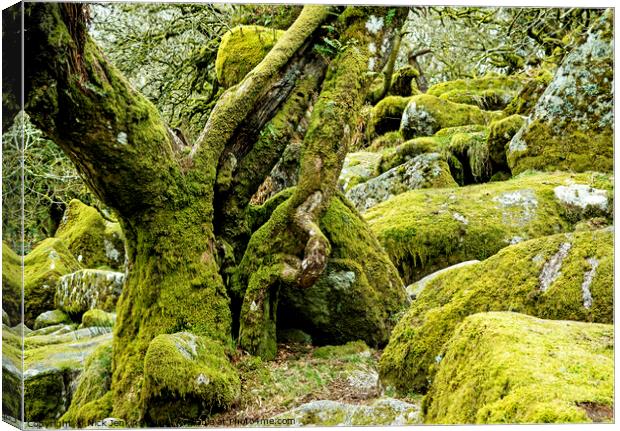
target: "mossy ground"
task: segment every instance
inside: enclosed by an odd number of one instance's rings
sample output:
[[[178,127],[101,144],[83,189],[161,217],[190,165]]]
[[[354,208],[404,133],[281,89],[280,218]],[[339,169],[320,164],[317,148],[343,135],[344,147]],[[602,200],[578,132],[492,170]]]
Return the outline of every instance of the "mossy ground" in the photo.
[[[600,210],[593,208],[586,212],[576,211],[563,204],[554,196],[554,188],[571,183],[588,184],[592,187],[607,190],[609,202],[613,200],[611,176],[604,174],[591,173],[576,174],[558,173],[530,173],[505,181],[464,187],[432,190],[415,190],[401,194],[368,210],[364,216],[407,284],[439,269],[461,262],[474,259],[485,259],[513,242],[561,232],[572,231],[576,222],[596,215]],[[610,221],[610,205],[601,214]]]
[[[614,390],[614,334],[613,325],[543,320],[520,314],[495,312],[476,314],[469,317],[459,326],[448,343],[435,380],[424,400],[425,423],[463,424],[474,423],[568,423],[613,422]]]
[[[383,393],[379,387],[361,391],[352,384],[351,378],[359,373],[370,374],[376,373],[376,365],[380,352],[368,347],[362,342],[357,341],[341,346],[331,346],[315,347],[310,345],[291,343],[278,345],[278,355],[274,361],[261,361],[260,358],[244,355],[235,358],[234,363],[239,372],[242,384],[241,397],[236,408],[228,412],[216,414],[210,419],[227,421],[237,419],[262,419],[272,417],[312,400],[335,400],[358,404],[369,404]],[[401,398],[408,402],[419,404],[422,399],[419,395]],[[392,392],[383,395],[394,396]]]
[[[507,247],[485,261],[441,274],[429,282],[397,325],[381,359],[380,370],[383,380],[403,390],[425,390],[432,384],[438,363],[442,357],[443,347],[457,326],[467,315],[487,311],[513,311],[548,319],[561,319],[608,323],[613,322],[613,233],[605,228],[597,231],[587,231],[543,237]]]

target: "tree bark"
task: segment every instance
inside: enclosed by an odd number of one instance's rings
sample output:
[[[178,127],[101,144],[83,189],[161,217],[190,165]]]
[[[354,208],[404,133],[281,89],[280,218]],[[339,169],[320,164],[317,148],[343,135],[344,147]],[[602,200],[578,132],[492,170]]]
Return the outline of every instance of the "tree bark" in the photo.
[[[279,291],[271,286],[309,287],[324,271],[331,247],[318,222],[333,197],[356,114],[369,87],[368,65],[381,68],[390,51],[374,54],[368,47],[394,35],[383,20],[388,8],[347,8],[338,19],[342,49],[328,66],[312,53],[313,44],[320,41],[321,25],[329,16],[329,8],[308,5],[258,66],[221,96],[199,138],[187,152],[180,146],[152,104],[130,86],[120,73],[108,62],[86,32],[87,11],[81,4],[31,3],[26,5],[26,52],[39,54],[26,58],[26,108],[35,123],[65,151],[95,194],[116,212],[125,232],[128,260],[126,284],[116,309],[118,315],[114,333],[113,380],[114,416],[124,418],[131,426],[144,422],[146,407],[144,358],[155,336],[186,332],[231,347],[233,318],[227,285],[242,300],[239,344],[248,351],[270,357],[275,348],[275,311]],[[273,211],[265,224],[253,233],[248,224],[248,204],[252,194],[276,161],[290,138],[304,140],[300,180],[292,194]],[[223,261],[221,249],[232,246],[241,263]],[[307,126],[300,127],[309,108],[313,113]],[[393,20],[402,20],[406,12],[402,9]],[[268,139],[265,130],[276,133]]]

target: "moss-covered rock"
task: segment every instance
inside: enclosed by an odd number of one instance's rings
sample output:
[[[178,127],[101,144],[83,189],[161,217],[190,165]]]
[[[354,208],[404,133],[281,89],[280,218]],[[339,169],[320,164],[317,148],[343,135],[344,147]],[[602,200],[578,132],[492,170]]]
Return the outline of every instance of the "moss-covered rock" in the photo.
[[[397,316],[408,303],[404,288],[396,270],[363,220],[348,205],[343,197],[334,197],[319,226],[330,242],[332,250],[324,273],[313,286],[303,289],[281,289],[278,308],[278,326],[299,328],[310,334],[317,344],[340,344],[355,340],[362,340],[372,347],[386,345]]]
[[[74,316],[80,316],[88,310],[97,309],[108,311],[113,311],[122,291],[125,278],[125,273],[104,270],[84,269],[63,276],[59,279],[56,287],[55,298],[55,303],[58,308]]]
[[[507,245],[536,237],[573,230],[574,223],[597,215],[611,221],[612,178],[604,174],[539,173],[519,176],[507,181],[450,189],[415,190],[404,193],[371,208],[363,215],[407,283],[411,283],[430,273],[457,263],[474,259],[483,260]]]
[[[144,367],[145,377],[142,395],[145,422],[150,425],[170,424],[172,417],[181,421],[193,422],[206,414],[229,407],[239,397],[240,383],[238,375],[228,360],[222,345],[218,342],[186,332],[160,335],[150,342],[145,358]]]
[[[275,44],[284,31],[264,27],[255,25],[242,25],[234,28],[225,33],[221,41],[218,51],[215,64],[215,70],[218,81],[225,89],[239,83],[255,66],[259,64]]]
[[[468,125],[444,128],[440,130],[431,136],[420,137],[412,139],[391,148],[387,148],[381,151],[381,160],[378,167],[378,172],[382,173],[404,163],[421,154],[430,153],[440,153],[444,154],[452,139],[456,135],[460,133],[474,133],[483,132],[488,129],[483,125]]]
[[[401,165],[393,168],[377,177],[357,185],[349,190],[346,194],[347,197],[359,211],[363,212],[376,205],[404,192],[416,189],[453,187],[458,186],[451,175],[448,165],[439,153],[426,153],[417,156]]]
[[[67,248],[63,240],[55,238],[49,238],[37,244],[34,248],[24,259],[24,290],[25,322],[28,327],[33,327],[36,317],[42,313],[55,308],[54,299],[57,283],[61,276],[79,270],[81,265]]]
[[[531,77],[525,79],[523,87],[514,98],[506,107],[503,111],[508,115],[512,115],[517,114],[526,116],[530,115],[536,103],[547,87],[553,78],[553,74],[548,70],[543,68],[533,73]]]
[[[481,124],[486,125],[491,121],[503,117],[502,112],[485,111],[475,106],[460,103],[456,103],[428,94],[424,94],[416,96],[412,96],[409,100],[402,114],[402,118],[400,124],[400,130],[403,136],[406,140],[421,136],[431,136],[441,129],[451,127],[475,124]]]
[[[71,322],[70,318],[67,314],[60,310],[50,310],[52,311],[47,311],[39,315],[35,320],[34,325],[34,329],[36,330],[47,327]]]
[[[509,145],[508,161],[513,173],[519,173],[529,169],[546,170],[570,170],[578,172],[593,170],[606,172],[613,170],[613,15],[607,11],[589,33],[586,41],[568,54],[556,72],[553,79],[536,104],[533,112],[522,129],[514,136]]]
[[[312,401],[275,417],[279,419],[288,419],[293,420],[295,425],[308,426],[383,426],[412,425],[420,423],[420,409],[418,405],[390,398],[382,398],[369,405],[348,404],[342,402],[327,400]],[[265,423],[259,425],[269,425]]]
[[[383,381],[404,390],[425,390],[433,381],[437,363],[441,361],[443,348],[456,327],[466,316],[485,311],[513,311],[548,319],[562,319],[606,323],[613,323],[613,233],[608,229],[593,231],[553,235],[532,240],[508,247],[484,261],[441,274],[429,282],[397,325],[380,361],[380,373]]]
[[[492,174],[488,142],[489,132],[487,128],[478,132],[461,133],[457,133],[453,135],[448,145],[444,147],[443,154],[449,165],[451,173],[460,186],[488,181]]]
[[[22,362],[23,361],[21,331],[14,330],[3,324],[2,329],[2,404],[3,420],[12,419],[14,421],[21,420],[23,394],[21,389],[22,379]]]
[[[392,74],[391,83],[388,95],[401,96],[405,97],[420,94],[420,91],[418,90],[415,78],[419,76],[419,71],[410,65],[408,65],[399,69]]]
[[[371,138],[386,134],[386,133],[399,130],[403,113],[409,102],[410,97],[394,96],[388,96],[383,99],[373,107],[367,128],[368,134]]]
[[[427,94],[439,97],[452,102],[474,105],[486,110],[500,110],[505,108],[513,99],[518,93],[522,87],[521,78],[514,76],[492,75],[488,75],[483,77],[472,79],[462,79],[440,83],[434,85],[428,89]]]
[[[325,359],[330,359],[337,358],[341,360],[352,355],[358,355],[363,354],[370,355],[371,351],[364,341],[359,340],[357,341],[351,341],[345,344],[336,346],[330,345],[323,346],[316,348],[312,353],[313,358]]]
[[[346,192],[357,185],[366,181],[374,176],[376,172],[377,166],[381,158],[381,154],[376,152],[360,151],[361,152],[348,153],[345,158],[338,182],[340,187]]]
[[[100,215],[97,209],[84,204],[78,200],[73,199],[69,204],[57,231],[55,237],[63,240],[70,251],[85,268],[97,268],[103,266],[118,269],[124,265],[125,258],[124,237],[119,223],[108,221]]]
[[[494,122],[490,123],[487,141],[488,155],[491,166],[491,171],[495,173],[500,172],[510,172],[507,160],[507,153],[508,145],[513,137],[521,128],[525,122],[524,117],[515,114]]]
[[[576,322],[543,320],[521,314],[492,312],[470,315],[458,328],[447,344],[436,377],[424,401],[425,423],[465,424],[470,423],[560,423],[613,422],[614,388],[614,334],[613,325]]]
[[[85,427],[110,416],[112,408],[112,402],[110,388],[112,373],[112,341],[106,341],[98,346],[87,358],[84,365],[84,370],[80,376],[68,410],[60,419],[60,423],[66,423],[73,427]]]
[[[394,130],[396,131],[389,132],[374,139],[372,141],[368,147],[368,151],[374,152],[382,150],[389,148],[393,148],[398,146],[403,143],[403,139],[401,134],[399,130]]]
[[[407,286],[406,290],[411,300],[415,300],[422,292],[431,281],[440,275],[469,265],[475,264],[481,262],[478,260],[471,260],[456,264],[440,270],[428,275],[421,279]]]
[[[16,323],[21,321],[22,282],[22,259],[10,248],[9,244],[4,241],[2,243],[2,309],[7,313],[8,321]]]
[[[109,328],[90,328],[58,335],[50,334],[45,336],[33,335],[25,338],[24,366],[25,412],[26,421],[36,421],[45,424],[56,424],[61,415],[67,410],[71,402],[78,378],[83,369],[85,360],[99,345],[111,342],[112,335]]]
[[[93,327],[113,327],[116,319],[115,313],[109,313],[99,309],[92,309],[85,312],[82,317],[82,322],[80,327],[84,328]]]

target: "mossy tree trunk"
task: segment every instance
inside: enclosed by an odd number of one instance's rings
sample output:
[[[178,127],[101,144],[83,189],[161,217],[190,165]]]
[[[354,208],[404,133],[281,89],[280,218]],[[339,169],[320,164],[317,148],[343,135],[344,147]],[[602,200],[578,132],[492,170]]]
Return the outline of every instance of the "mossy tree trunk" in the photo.
[[[260,64],[222,95],[197,141],[187,146],[174,137],[153,105],[130,86],[118,71],[108,62],[86,32],[87,10],[80,4],[35,3],[26,5],[26,52],[38,54],[26,59],[26,108],[33,119],[68,155],[94,193],[118,214],[127,239],[128,278],[117,308],[113,363],[114,415],[135,424],[144,419],[144,358],[150,343],[158,335],[186,331],[231,346],[233,321],[229,291],[235,291],[242,302],[239,345],[253,353],[271,356],[275,345],[275,311],[279,286],[302,288],[312,285],[323,272],[331,247],[318,221],[333,197],[355,118],[370,84],[369,68],[380,70],[390,51],[371,48],[381,46],[407,12],[403,9],[385,21],[388,8],[348,8],[340,10],[308,5]],[[268,221],[254,232],[248,210],[249,200],[291,139],[301,140],[304,148],[298,187],[269,216]],[[341,48],[331,60],[318,56],[312,48],[327,30],[320,26],[328,19],[337,29]],[[309,121],[304,117],[312,107]]]

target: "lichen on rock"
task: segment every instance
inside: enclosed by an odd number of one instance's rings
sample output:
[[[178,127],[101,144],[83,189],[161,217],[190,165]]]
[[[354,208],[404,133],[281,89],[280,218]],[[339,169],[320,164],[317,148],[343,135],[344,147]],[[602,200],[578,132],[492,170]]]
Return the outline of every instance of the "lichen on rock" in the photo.
[[[607,11],[589,32],[586,41],[568,54],[556,72],[551,82],[539,99],[525,125],[512,139],[509,146],[508,161],[514,175],[529,169],[548,170],[570,170],[578,172],[593,170],[607,172],[613,170],[613,31],[613,15]]]
[[[433,384],[423,403],[425,423],[445,424],[492,423],[580,423],[613,421],[614,365],[614,338],[613,325],[564,321],[544,320],[521,314],[504,312],[491,312],[468,316],[457,329],[446,345]]]
[[[55,303],[57,307],[71,315],[80,316],[87,311],[97,308],[106,311],[113,311],[122,292],[125,279],[125,274],[120,272],[90,269],[84,269],[63,276],[59,278],[55,291]]]
[[[443,128],[476,124],[487,125],[490,121],[499,119],[505,116],[499,111],[485,111],[475,106],[464,104],[451,102],[429,94],[424,94],[416,96],[412,96],[409,100],[402,114],[400,125],[400,130],[403,136],[406,140],[421,136],[430,136]]]
[[[373,206],[401,193],[416,189],[453,187],[457,185],[450,173],[448,165],[438,153],[426,153],[417,156],[401,165],[393,168],[376,177],[355,186],[346,192],[346,196],[360,212],[364,212]]]

